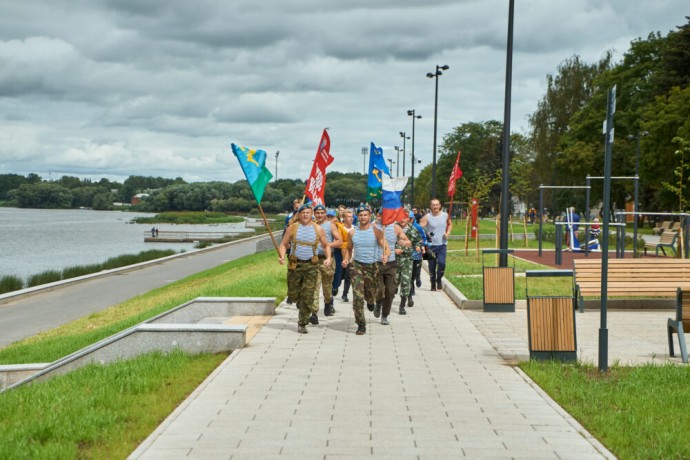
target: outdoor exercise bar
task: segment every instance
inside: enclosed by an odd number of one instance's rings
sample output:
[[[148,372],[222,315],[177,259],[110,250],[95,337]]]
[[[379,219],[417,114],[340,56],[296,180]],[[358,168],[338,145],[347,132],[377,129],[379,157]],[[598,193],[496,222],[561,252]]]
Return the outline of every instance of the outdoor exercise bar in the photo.
[[[562,265],[562,231],[557,227],[556,236],[555,258],[554,260],[556,265]],[[582,225],[586,227],[586,233],[587,235],[590,226],[595,225],[600,225],[600,222],[577,222],[577,225]],[[555,226],[560,226],[567,225],[571,223],[566,221],[561,221],[559,222],[555,222]],[[611,223],[608,225],[618,227],[625,226],[625,223]],[[585,247],[588,248],[589,246],[589,240],[590,239],[586,238]]]
[[[610,180],[634,180],[634,212],[639,212],[639,200],[638,196],[639,192],[639,176],[611,176]],[[638,229],[637,218],[634,219],[633,236],[633,255],[637,254],[637,239]],[[590,195],[588,190],[586,198],[586,210],[587,218],[589,218],[590,208]],[[590,180],[593,179],[604,180],[605,176],[591,176],[589,174],[586,178],[587,185],[590,185]],[[617,238],[617,252],[618,252],[620,243]],[[623,243],[622,257],[624,257],[624,241]],[[585,237],[587,240],[588,236],[586,233]]]
[[[539,185],[539,211],[538,209],[539,222],[538,245],[539,249],[538,253],[540,258],[542,255],[542,240],[543,218],[543,189],[589,189],[592,187],[590,185],[580,186],[551,186]],[[551,211],[555,212],[555,209]],[[554,220],[555,223],[555,217]]]

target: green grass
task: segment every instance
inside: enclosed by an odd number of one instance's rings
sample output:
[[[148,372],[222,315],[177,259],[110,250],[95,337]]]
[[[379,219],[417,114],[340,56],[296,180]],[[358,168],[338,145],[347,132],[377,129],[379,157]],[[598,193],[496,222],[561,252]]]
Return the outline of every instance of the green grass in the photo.
[[[254,296],[283,298],[286,294],[285,267],[278,264],[274,250],[239,259],[191,276],[86,317],[11,345],[0,350],[0,364],[11,364],[45,362],[51,362],[174,307],[200,296]]]
[[[0,458],[60,459],[65,458],[124,458],[160,424],[185,397],[189,395],[228,354],[191,356],[176,352],[168,355],[154,354],[105,366],[89,366],[49,380],[18,388],[0,396]],[[189,277],[76,321],[0,349],[0,364],[50,362],[189,300],[201,296],[261,296],[283,298],[286,292],[285,267],[277,264],[275,252],[270,251],[242,258]]]
[[[496,234],[496,219],[480,219],[479,224],[479,234]],[[453,219],[453,226],[452,235],[465,235],[466,225],[466,220]],[[513,221],[512,226],[512,231],[516,234],[520,234],[524,233],[524,227],[522,222]],[[532,234],[538,230],[538,224],[527,224],[528,233]],[[551,226],[552,230],[554,226],[550,224],[544,224],[544,229]]]
[[[145,224],[161,223],[182,224],[211,224],[234,223],[244,222],[244,218],[239,216],[227,215],[220,212],[205,212],[184,211],[180,212],[166,212],[157,214],[152,217],[138,217],[133,219],[136,223]]]
[[[690,398],[690,370],[689,366],[666,365],[660,366],[651,364],[637,367],[625,367],[613,366],[608,373],[601,373],[593,365],[533,361],[519,364],[521,368],[556,401],[620,459],[690,458],[690,445],[687,441],[687,428],[690,424],[690,413],[687,409]]]
[[[32,287],[40,285],[54,282],[62,280],[62,275],[61,271],[55,270],[48,270],[29,276],[26,283],[26,287]]]
[[[483,300],[483,295],[482,261],[477,259],[473,251],[465,257],[464,251],[449,251],[447,257],[447,263],[444,277],[463,293],[470,300]],[[534,278],[529,281],[530,296],[559,295],[572,295],[573,283],[572,278]],[[524,274],[525,270],[552,270],[552,268],[544,265],[537,264],[514,258],[510,256],[508,260],[508,266],[515,266],[515,298],[521,300],[526,298],[526,278],[518,274]],[[496,255],[484,255],[484,262],[488,267],[497,266]]]
[[[22,289],[24,286],[24,282],[20,277],[13,275],[7,275],[0,278],[0,294]]]
[[[40,383],[24,386],[0,396],[0,459],[16,459],[126,458],[203,380],[214,369],[226,358],[228,354],[190,356],[178,351],[167,354],[155,353],[103,366],[90,365]]]

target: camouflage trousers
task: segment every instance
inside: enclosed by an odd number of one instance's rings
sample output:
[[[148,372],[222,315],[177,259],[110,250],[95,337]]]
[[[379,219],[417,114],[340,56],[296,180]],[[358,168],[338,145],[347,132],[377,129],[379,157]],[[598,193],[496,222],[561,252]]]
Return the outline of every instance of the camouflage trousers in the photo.
[[[318,287],[320,286],[323,293],[325,305],[329,304],[333,298],[332,293],[332,286],[335,273],[335,260],[331,258],[331,264],[327,266],[323,265],[325,258],[319,255],[319,258],[317,288],[314,297],[314,311],[319,311],[319,291]]]
[[[353,309],[355,320],[358,325],[365,325],[366,321],[364,313],[364,303],[376,303],[378,279],[378,268],[376,263],[366,264],[354,261],[350,269],[350,274],[352,279],[353,297]]]
[[[409,297],[411,288],[413,261],[411,257],[407,256],[397,256],[396,258],[398,267],[397,272],[398,279],[397,281],[398,291],[401,297]]]
[[[316,310],[314,310],[314,304],[313,300],[315,291],[318,295],[318,268],[316,264],[313,264],[309,261],[298,261],[295,269],[292,270],[288,269],[287,281],[288,287],[288,295],[295,303],[299,312],[298,324],[303,326],[308,324],[311,313],[318,310],[318,304]]]

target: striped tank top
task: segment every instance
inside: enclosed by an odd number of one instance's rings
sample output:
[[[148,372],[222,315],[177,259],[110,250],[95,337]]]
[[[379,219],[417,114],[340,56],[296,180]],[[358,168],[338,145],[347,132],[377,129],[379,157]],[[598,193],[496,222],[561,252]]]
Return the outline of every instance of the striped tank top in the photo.
[[[310,260],[314,253],[313,245],[317,238],[316,231],[311,223],[307,225],[298,224],[296,235],[296,241],[294,253],[298,260],[305,261]]]
[[[334,237],[331,230],[331,222],[327,220],[324,223],[320,224],[320,225],[324,232],[327,240],[329,243],[333,242],[334,238]],[[325,255],[325,251],[321,245],[319,245],[317,249],[317,254],[320,255]]]
[[[352,237],[352,243],[354,254],[354,260],[360,263],[364,263],[369,264],[381,259],[376,259],[377,248],[379,248],[378,241],[374,233],[373,227],[370,226],[367,230],[356,229]]]
[[[387,262],[391,262],[395,261],[395,251],[394,251],[397,240],[397,237],[395,233],[395,224],[389,224],[385,228],[384,236],[388,244],[390,250],[390,254]]]

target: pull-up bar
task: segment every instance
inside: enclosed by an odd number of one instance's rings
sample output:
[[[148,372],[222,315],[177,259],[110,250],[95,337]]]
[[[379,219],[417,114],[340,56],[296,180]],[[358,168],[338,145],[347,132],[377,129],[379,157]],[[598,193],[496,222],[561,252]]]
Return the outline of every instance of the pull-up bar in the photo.
[[[614,176],[610,178],[612,179],[621,180],[639,180],[639,176]],[[597,179],[602,180],[606,178],[602,176],[601,176],[587,176],[587,179]]]

